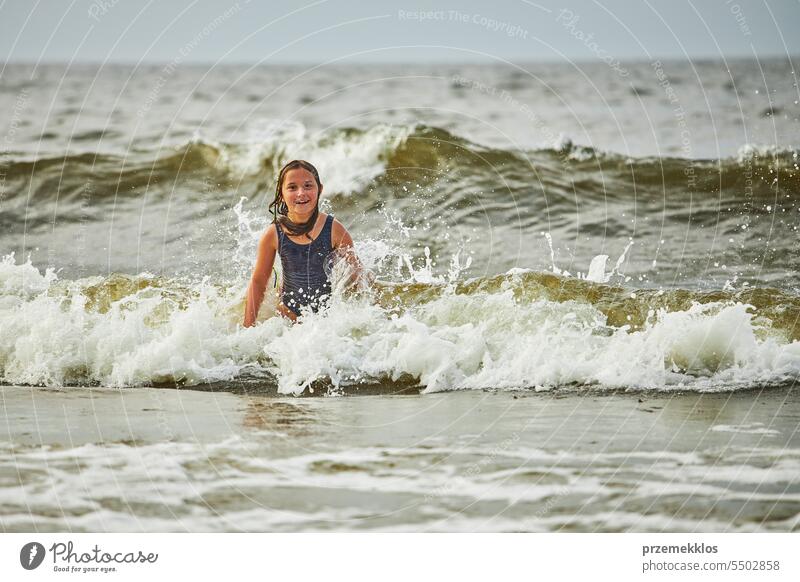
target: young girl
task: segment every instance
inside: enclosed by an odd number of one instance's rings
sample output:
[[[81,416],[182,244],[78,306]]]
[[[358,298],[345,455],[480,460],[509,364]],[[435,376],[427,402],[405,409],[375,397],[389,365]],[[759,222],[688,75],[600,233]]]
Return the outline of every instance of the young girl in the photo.
[[[275,311],[294,322],[300,314],[302,307],[309,307],[315,312],[331,293],[331,284],[325,265],[337,255],[343,256],[353,269],[353,279],[358,280],[361,273],[361,266],[353,250],[352,238],[342,224],[334,218],[319,211],[319,198],[322,192],[322,186],[317,169],[307,161],[293,160],[283,167],[278,176],[275,199],[268,207],[274,218],[259,242],[256,262],[247,294],[244,318],[244,327],[254,326],[272,271],[276,252],[280,255],[283,279],[280,302]]]

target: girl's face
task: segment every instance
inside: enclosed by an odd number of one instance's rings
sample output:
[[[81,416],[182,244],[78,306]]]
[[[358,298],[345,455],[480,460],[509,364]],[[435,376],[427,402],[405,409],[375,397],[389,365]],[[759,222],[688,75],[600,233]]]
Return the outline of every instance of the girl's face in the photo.
[[[288,208],[289,217],[295,222],[304,222],[313,214],[321,190],[318,186],[313,174],[304,168],[295,168],[285,173],[281,191],[282,197]]]

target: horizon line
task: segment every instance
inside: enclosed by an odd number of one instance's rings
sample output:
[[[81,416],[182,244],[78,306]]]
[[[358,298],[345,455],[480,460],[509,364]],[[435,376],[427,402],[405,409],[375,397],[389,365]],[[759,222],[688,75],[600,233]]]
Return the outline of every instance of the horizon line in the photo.
[[[518,59],[504,58],[505,62],[488,59],[482,60],[435,60],[431,61],[393,60],[382,61],[362,60],[345,61],[341,59],[330,63],[314,60],[287,60],[273,61],[237,60],[215,61],[207,60],[189,61],[176,63],[172,60],[155,60],[139,61],[123,59],[114,59],[105,61],[92,59],[71,61],[52,59],[45,59],[37,61],[26,59],[0,60],[5,65],[83,65],[176,66],[243,66],[262,65],[285,66],[321,66],[327,64],[334,66],[393,65],[457,65],[518,64],[522,63],[537,64],[581,64],[602,65],[607,64],[600,60],[579,58],[567,60],[521,58]],[[791,60],[800,59],[800,53],[795,54],[770,54],[755,56],[742,54],[730,55],[699,55],[687,57],[679,56],[655,56],[651,58],[638,58],[618,59],[618,62],[632,64],[651,63],[655,61],[670,62],[727,61]]]

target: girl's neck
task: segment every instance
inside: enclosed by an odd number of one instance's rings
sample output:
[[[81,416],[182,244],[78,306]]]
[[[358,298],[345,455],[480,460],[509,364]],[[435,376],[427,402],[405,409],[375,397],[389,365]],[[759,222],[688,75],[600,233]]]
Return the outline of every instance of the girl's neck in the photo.
[[[287,213],[287,217],[293,224],[303,224],[310,220],[314,214],[313,210],[310,214],[304,216],[296,215],[290,211]],[[318,217],[323,215],[321,211],[318,213]]]

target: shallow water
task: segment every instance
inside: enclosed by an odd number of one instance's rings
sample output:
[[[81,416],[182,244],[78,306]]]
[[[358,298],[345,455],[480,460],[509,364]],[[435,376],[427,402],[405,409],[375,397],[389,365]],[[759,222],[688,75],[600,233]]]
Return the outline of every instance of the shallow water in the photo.
[[[573,391],[509,393],[474,391],[418,396],[377,396],[289,399],[258,395],[150,389],[52,391],[22,387],[3,387],[4,424],[0,430],[0,527],[5,531],[388,531],[796,531],[800,526],[800,398],[789,388],[719,394],[578,394]]]

